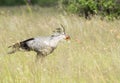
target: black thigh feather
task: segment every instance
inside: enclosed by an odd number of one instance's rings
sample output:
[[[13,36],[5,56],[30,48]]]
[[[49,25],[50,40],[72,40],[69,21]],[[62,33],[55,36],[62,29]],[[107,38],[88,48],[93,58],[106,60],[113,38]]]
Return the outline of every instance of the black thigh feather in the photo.
[[[24,41],[20,42],[20,47],[25,50],[30,51],[32,49],[30,48],[29,47],[27,44],[28,41],[34,40],[34,38],[29,38],[31,39],[28,39]]]

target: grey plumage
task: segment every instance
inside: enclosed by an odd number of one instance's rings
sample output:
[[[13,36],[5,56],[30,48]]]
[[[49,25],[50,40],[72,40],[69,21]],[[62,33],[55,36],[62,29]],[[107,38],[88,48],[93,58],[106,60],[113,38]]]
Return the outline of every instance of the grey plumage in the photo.
[[[11,47],[14,49],[10,52],[8,53],[11,54],[17,52],[15,51],[20,51],[20,49],[22,49],[26,51],[35,51],[37,54],[37,58],[40,57],[44,57],[53,52],[56,48],[58,44],[61,40],[66,39],[66,40],[70,38],[68,35],[66,35],[64,27],[62,25],[62,28],[57,28],[52,35],[45,37],[39,36],[41,37],[31,38],[24,41],[22,41],[11,46],[8,47],[10,48]]]

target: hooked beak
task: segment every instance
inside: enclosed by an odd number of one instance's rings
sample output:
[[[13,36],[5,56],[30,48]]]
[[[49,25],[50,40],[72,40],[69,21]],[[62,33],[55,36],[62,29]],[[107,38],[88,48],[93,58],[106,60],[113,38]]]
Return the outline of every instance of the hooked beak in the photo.
[[[66,40],[70,40],[70,36],[68,34],[65,39]]]

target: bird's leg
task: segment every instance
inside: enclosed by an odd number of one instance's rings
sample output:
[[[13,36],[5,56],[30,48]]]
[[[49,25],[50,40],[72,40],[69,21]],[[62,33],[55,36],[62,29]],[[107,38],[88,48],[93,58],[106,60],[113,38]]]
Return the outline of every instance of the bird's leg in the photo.
[[[37,53],[35,62],[39,62],[40,61],[42,63],[44,59],[44,57],[41,53]]]

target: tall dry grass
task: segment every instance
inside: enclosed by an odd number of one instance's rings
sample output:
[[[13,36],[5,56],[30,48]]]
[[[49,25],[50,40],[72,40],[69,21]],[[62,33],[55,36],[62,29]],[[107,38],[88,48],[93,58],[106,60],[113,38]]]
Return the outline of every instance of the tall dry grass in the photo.
[[[80,18],[74,15],[69,15],[63,12],[58,11],[57,9],[51,8],[43,8],[33,7],[32,12],[28,11],[26,7],[14,7],[12,8],[2,7],[0,13],[0,82],[3,83],[119,83],[120,81],[120,26],[120,22],[119,20],[112,22],[99,20],[98,17],[96,17],[90,20],[86,20],[82,18]],[[35,57],[35,53],[33,52],[18,52],[14,54],[10,55],[9,55],[5,53],[9,50],[7,47],[12,44],[28,38],[39,36],[46,36],[51,34],[52,30],[53,30],[58,27],[59,27],[59,24],[63,24],[66,28],[66,32],[71,36],[71,41],[69,42],[61,42],[55,51],[51,54],[47,56],[42,64],[38,64],[34,63]]]

